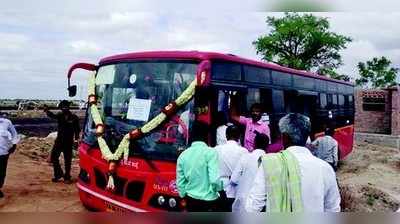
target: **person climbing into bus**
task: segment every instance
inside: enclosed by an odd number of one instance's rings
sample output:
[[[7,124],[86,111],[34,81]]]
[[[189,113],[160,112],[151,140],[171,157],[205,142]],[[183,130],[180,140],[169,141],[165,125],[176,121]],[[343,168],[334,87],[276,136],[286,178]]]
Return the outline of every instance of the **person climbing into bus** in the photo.
[[[185,199],[187,212],[207,212],[216,210],[219,193],[217,193],[223,189],[219,176],[218,155],[216,151],[207,145],[208,140],[208,126],[202,123],[196,122],[192,125],[191,146],[180,154],[177,161],[176,170],[176,179],[177,189],[180,196]]]
[[[236,192],[235,187],[230,184],[230,178],[232,173],[242,156],[248,154],[247,149],[243,147],[239,144],[240,134],[240,128],[234,125],[232,125],[227,127],[226,131],[226,135],[227,141],[225,144],[216,146],[215,149],[218,154],[219,164],[219,170],[220,178],[223,183],[224,190],[221,194],[220,205],[220,211],[225,212],[230,212],[232,208],[232,204],[235,199]]]
[[[54,182],[58,182],[62,178],[64,178],[64,183],[68,184],[72,182],[71,179],[71,172],[72,154],[75,138],[75,144],[78,141],[80,132],[79,122],[79,118],[74,114],[70,111],[70,102],[66,100],[62,100],[58,106],[62,111],[56,114],[52,113],[46,105],[44,107],[44,111],[49,118],[56,119],[58,123],[57,136],[55,143],[51,152],[51,161],[53,166],[54,172],[54,178],[51,180]],[[59,158],[61,153],[63,153],[65,166],[65,174],[60,165]]]
[[[331,166],[324,161],[314,156],[305,146],[309,134],[311,130],[311,125],[309,119],[303,115],[295,113],[290,113],[282,118],[279,122],[279,127],[285,149],[279,153],[273,153],[267,154],[262,157],[262,164],[258,169],[253,185],[247,198],[245,207],[247,212],[260,212],[264,207],[267,212],[339,212],[341,200],[336,179],[336,175]]]
[[[325,161],[332,166],[332,167],[335,171],[337,170],[338,158],[338,143],[333,137],[334,133],[334,129],[332,128],[326,128],[324,136],[319,137],[314,141],[313,141],[310,145],[312,149],[312,153],[317,157]]]
[[[254,141],[255,143],[255,150],[242,156],[232,173],[230,181],[231,185],[235,186],[236,192],[236,196],[232,208],[232,212],[245,212],[245,204],[247,196],[253,184],[258,168],[260,165],[260,160],[261,156],[265,155],[265,150],[268,146],[269,139],[267,135],[263,134],[257,134]]]
[[[245,126],[244,144],[243,144],[246,149],[250,152],[254,150],[254,139],[257,133],[266,134],[270,139],[270,130],[268,123],[261,121],[262,115],[262,108],[261,104],[257,103],[252,104],[250,109],[251,113],[251,118],[247,117],[238,115],[238,108],[237,108],[239,104],[237,96],[233,95],[231,99],[230,115],[232,120],[240,124]]]

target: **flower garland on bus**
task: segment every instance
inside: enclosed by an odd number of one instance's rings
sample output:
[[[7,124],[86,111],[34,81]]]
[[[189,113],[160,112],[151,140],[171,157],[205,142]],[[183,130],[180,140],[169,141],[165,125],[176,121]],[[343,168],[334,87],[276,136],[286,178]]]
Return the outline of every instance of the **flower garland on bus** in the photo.
[[[174,101],[173,101],[163,108],[161,113],[145,124],[143,127],[134,129],[124,136],[115,152],[111,152],[103,136],[105,131],[105,126],[103,122],[97,106],[97,99],[95,90],[96,84],[96,74],[92,73],[90,77],[88,85],[89,85],[88,90],[89,94],[88,101],[90,108],[91,115],[95,124],[97,140],[103,158],[109,162],[109,170],[108,174],[109,180],[108,179],[107,189],[111,190],[115,190],[113,175],[115,174],[116,164],[122,157],[127,161],[129,154],[129,148],[130,140],[135,140],[139,139],[157,127],[168,118],[175,114],[177,110],[177,108],[185,104],[194,96],[197,79],[195,78],[180,96]],[[204,83],[206,74],[202,71],[201,76],[200,85]]]

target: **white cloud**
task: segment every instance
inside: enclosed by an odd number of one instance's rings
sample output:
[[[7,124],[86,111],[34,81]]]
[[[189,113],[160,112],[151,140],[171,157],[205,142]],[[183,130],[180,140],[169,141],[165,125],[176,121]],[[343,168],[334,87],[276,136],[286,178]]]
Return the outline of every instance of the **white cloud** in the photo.
[[[267,33],[269,29],[265,22],[267,15],[282,15],[282,13],[266,13],[260,12],[230,11],[216,12],[212,11],[180,12],[171,11],[155,12],[137,12],[129,8],[136,5],[121,0],[111,2],[99,1],[106,4],[72,3],[64,3],[55,10],[43,10],[39,11],[27,8],[5,7],[13,13],[0,12],[0,97],[16,96],[21,97],[49,97],[65,98],[66,73],[70,65],[79,62],[97,63],[100,58],[114,54],[137,51],[160,50],[192,50],[215,51],[233,54],[259,60],[260,56],[256,55],[252,42],[259,36]],[[400,19],[400,13],[317,13],[320,15],[329,17],[333,31],[353,37],[354,41],[342,52],[345,65],[340,69],[345,73],[354,77],[358,74],[355,65],[360,61],[364,61],[376,56],[388,56],[396,65],[400,65],[400,43],[397,39],[400,35],[400,29],[397,24]],[[78,73],[74,77],[74,81],[85,84],[86,75]],[[31,89],[35,91],[19,91],[22,89]],[[77,5],[82,9],[86,8],[91,10],[78,10]],[[136,3],[137,9],[142,7]],[[44,89],[48,91],[39,92]]]
[[[4,33],[0,32],[0,51],[5,51],[9,53],[13,52],[17,52],[21,50],[25,50],[27,47],[29,43],[30,39],[26,36],[21,34],[9,33]]]
[[[101,47],[96,44],[96,43],[88,41],[82,40],[77,40],[79,41],[74,41],[69,43],[69,45],[75,53],[80,54],[93,54],[99,52],[101,49]]]

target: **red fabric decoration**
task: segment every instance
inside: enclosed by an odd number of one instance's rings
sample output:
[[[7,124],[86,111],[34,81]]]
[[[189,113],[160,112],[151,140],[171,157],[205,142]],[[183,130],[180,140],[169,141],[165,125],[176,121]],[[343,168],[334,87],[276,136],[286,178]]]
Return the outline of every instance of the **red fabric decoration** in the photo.
[[[143,135],[143,134],[140,129],[135,129],[133,130],[129,133],[130,137],[131,140],[138,139]]]
[[[170,103],[162,109],[162,112],[168,117],[170,117],[175,114],[175,113],[177,109],[177,105],[175,101],[174,101]]]
[[[105,131],[105,127],[104,124],[97,124],[96,127],[96,134],[97,136],[101,136],[103,135]]]

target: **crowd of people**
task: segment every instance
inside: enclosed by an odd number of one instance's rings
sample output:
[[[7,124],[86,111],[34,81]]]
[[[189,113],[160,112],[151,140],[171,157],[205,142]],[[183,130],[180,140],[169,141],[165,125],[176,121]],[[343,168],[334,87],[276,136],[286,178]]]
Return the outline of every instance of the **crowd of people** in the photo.
[[[288,114],[279,120],[280,143],[284,148],[272,154],[266,151],[270,143],[270,130],[268,124],[261,120],[261,109],[260,104],[253,104],[251,108],[251,117],[248,118],[231,113],[231,118],[236,124],[220,125],[217,130],[217,146],[213,148],[208,146],[208,127],[204,124],[196,122],[193,126],[191,146],[181,153],[178,159],[176,172],[177,188],[180,196],[185,199],[188,211],[257,212],[263,211],[272,212],[340,212],[340,200],[341,202],[335,171],[337,167],[338,155],[338,143],[333,137],[333,129],[327,128],[324,135],[311,142],[309,137],[311,133],[311,125],[309,117],[296,113]],[[243,140],[239,125],[243,125],[245,128]],[[221,137],[224,130],[225,138]]]
[[[279,144],[286,149],[275,154],[265,149],[271,149],[270,131],[268,123],[261,119],[261,105],[256,103],[251,106],[251,117],[238,116],[234,107],[230,114],[232,120],[236,124],[228,123],[223,113],[219,113],[217,133],[217,145],[214,149],[207,145],[208,139],[208,126],[197,122],[193,124],[191,146],[181,153],[177,161],[176,179],[179,195],[187,200],[187,211],[231,211],[235,212],[276,211],[340,211],[340,198],[335,173],[338,157],[338,148],[336,140],[332,139],[333,129],[327,129],[325,135],[308,144],[307,140],[310,134],[310,121],[306,116],[299,114],[288,114],[279,121],[279,129],[281,137]],[[71,183],[71,165],[73,144],[79,139],[79,118],[69,110],[69,101],[62,101],[59,105],[61,112],[54,114],[47,107],[43,108],[48,117],[58,121],[58,134],[50,158],[54,171],[53,183],[63,179],[65,183]],[[4,183],[9,155],[13,153],[19,140],[17,133],[10,120],[0,117],[0,198],[4,196],[1,188]],[[64,170],[60,167],[59,159],[61,152],[64,156],[65,166]],[[243,138],[240,124],[245,128]]]

